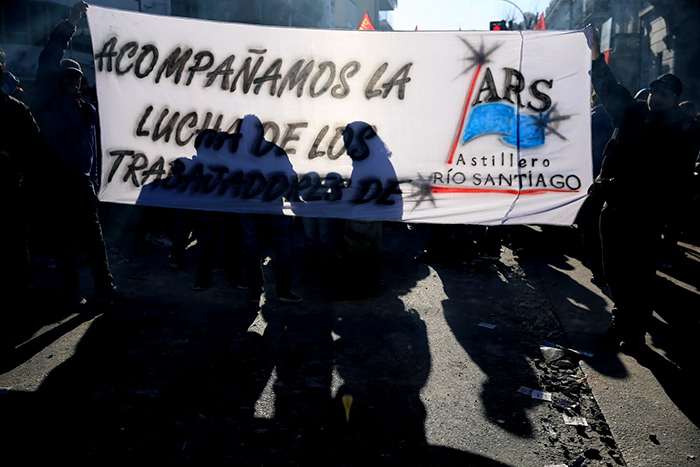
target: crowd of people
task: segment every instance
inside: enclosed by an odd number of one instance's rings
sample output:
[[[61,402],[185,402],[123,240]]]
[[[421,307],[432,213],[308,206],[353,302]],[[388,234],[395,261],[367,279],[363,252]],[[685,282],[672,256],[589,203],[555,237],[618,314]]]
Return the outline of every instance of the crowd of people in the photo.
[[[644,344],[644,326],[652,311],[649,295],[656,267],[673,263],[680,234],[690,229],[700,202],[700,183],[696,174],[700,163],[700,121],[694,103],[681,100],[683,85],[677,76],[666,72],[634,96],[616,81],[594,39],[592,50],[592,121],[594,182],[577,221],[594,281],[608,286],[615,304],[611,329],[606,337],[615,345],[631,348]],[[125,300],[111,273],[99,216],[99,143],[96,104],[83,93],[85,82],[80,64],[63,56],[88,5],[81,1],[73,6],[70,17],[56,26],[41,54],[33,92],[26,96],[17,78],[5,66],[5,55],[0,48],[2,75],[0,102],[0,188],[4,200],[2,210],[6,228],[0,229],[1,269],[0,286],[10,305],[5,314],[21,304],[29,288],[29,254],[27,226],[38,219],[53,228],[45,233],[57,265],[65,304],[74,308],[87,304],[79,282],[76,250],[85,251],[94,282],[95,299],[110,301]],[[293,289],[293,218],[281,215],[247,214],[179,211],[169,231],[151,231],[147,225],[141,235],[171,248],[170,267],[182,267],[186,247],[196,238],[201,252],[193,289],[203,291],[210,285],[218,251],[222,252],[229,282],[247,291],[249,300],[258,304],[264,289],[261,261],[262,241],[266,234],[273,240],[275,252],[275,288],[277,300],[293,305],[303,300]],[[304,217],[307,279],[321,282],[330,298],[361,298],[378,294],[382,236],[382,223]],[[470,231],[486,255],[497,256],[501,240],[498,228],[475,227]],[[427,249],[419,259],[440,256],[456,226],[434,226]],[[336,278],[323,272],[343,270],[346,296],[331,287]],[[663,173],[663,183],[658,183],[650,173]],[[343,268],[335,267],[342,257]]]
[[[592,252],[592,261],[598,263],[605,282],[609,288],[614,304],[611,327],[605,337],[609,343],[633,351],[645,345],[646,328],[653,314],[653,281],[660,261],[667,261],[676,252],[680,232],[691,227],[693,209],[697,209],[697,178],[694,174],[698,163],[698,120],[691,103],[682,101],[683,85],[680,79],[672,73],[662,74],[634,96],[616,80],[600,51],[600,36],[592,30],[592,82],[596,95],[610,119],[614,130],[604,149],[600,171],[589,191],[589,203],[593,205],[589,219],[598,230],[598,235],[589,236],[588,242],[600,247],[600,253]],[[664,182],[660,183],[652,173],[662,173]]]
[[[77,305],[86,303],[79,285],[75,251],[79,242],[86,252],[94,280],[96,293],[100,298],[114,299],[120,296],[110,272],[98,211],[99,202],[96,194],[99,183],[98,165],[97,114],[94,104],[81,97],[83,72],[80,63],[63,57],[78,24],[88,6],[85,2],[77,2],[72,9],[70,17],[55,28],[40,55],[34,91],[28,98],[29,108],[5,93],[2,100],[24,116],[21,124],[14,118],[10,124],[21,126],[12,132],[4,126],[3,142],[12,141],[14,146],[8,151],[7,174],[13,177],[13,183],[3,188],[15,192],[9,199],[27,200],[27,204],[13,217],[15,242],[2,246],[15,252],[21,251],[12,267],[4,268],[6,274],[14,276],[20,286],[13,288],[14,295],[27,288],[28,253],[26,239],[28,214],[38,207],[34,197],[45,195],[41,215],[52,218],[55,227],[50,236],[53,241],[54,252],[65,300]],[[24,271],[18,275],[12,271]]]

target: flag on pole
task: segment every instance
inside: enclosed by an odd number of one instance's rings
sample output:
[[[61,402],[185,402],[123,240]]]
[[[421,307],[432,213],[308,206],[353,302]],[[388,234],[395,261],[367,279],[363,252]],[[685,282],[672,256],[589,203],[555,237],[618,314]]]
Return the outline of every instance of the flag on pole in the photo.
[[[368,12],[366,12],[358,28],[358,30],[375,30],[375,29],[371,20],[369,16]]]
[[[536,30],[545,30],[546,28],[544,13],[541,13],[541,14],[534,28]]]

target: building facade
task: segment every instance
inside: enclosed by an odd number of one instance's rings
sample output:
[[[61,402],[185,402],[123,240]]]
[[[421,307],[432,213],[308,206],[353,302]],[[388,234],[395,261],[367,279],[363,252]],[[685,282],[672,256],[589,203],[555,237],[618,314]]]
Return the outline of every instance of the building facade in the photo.
[[[700,85],[697,81],[700,76],[700,29],[697,25],[700,20],[700,2],[692,0],[552,0],[546,12],[547,29],[580,29],[591,23],[601,31],[604,38],[609,32],[609,64],[619,81],[632,92],[646,86],[661,73],[671,72],[678,75],[684,83],[684,99],[700,101]]]

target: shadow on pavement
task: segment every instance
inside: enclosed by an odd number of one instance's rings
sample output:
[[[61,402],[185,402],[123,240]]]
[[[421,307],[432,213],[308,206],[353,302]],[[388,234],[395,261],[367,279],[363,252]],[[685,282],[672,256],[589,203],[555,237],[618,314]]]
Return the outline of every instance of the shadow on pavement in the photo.
[[[522,438],[534,438],[536,430],[528,417],[528,412],[540,402],[516,393],[521,386],[532,388],[541,387],[531,362],[540,357],[539,345],[541,340],[552,337],[549,333],[558,328],[558,324],[544,305],[542,296],[528,283],[529,278],[519,272],[515,259],[498,261],[501,243],[507,244],[511,228],[500,227],[490,233],[482,228],[465,229],[461,226],[436,226],[428,249],[421,259],[429,264],[439,276],[447,298],[442,303],[445,320],[458,342],[487,378],[480,391],[480,398],[486,412],[485,417],[494,425]],[[488,329],[480,324],[493,325],[494,329]]]
[[[427,445],[424,429],[425,409],[419,395],[431,366],[425,326],[415,311],[407,310],[396,292],[409,289],[427,273],[427,267],[406,258],[385,271],[385,293],[376,299],[344,302],[307,301],[300,306],[283,307],[270,300],[259,309],[244,305],[244,291],[213,289],[199,294],[192,292],[190,279],[183,283],[165,267],[165,258],[150,255],[115,268],[122,278],[139,276],[125,287],[135,297],[129,304],[112,306],[94,319],[70,358],[52,371],[35,392],[10,391],[0,397],[3,420],[0,432],[7,457],[63,465],[122,465],[127,462],[156,462],[160,465],[451,465],[494,466],[505,465],[472,453]],[[84,322],[88,314],[73,317],[31,344],[32,352]],[[352,395],[348,422],[342,398]]]
[[[524,310],[532,305],[527,298],[514,300],[511,283],[502,282],[496,274],[470,274],[466,280],[458,278],[461,272],[435,267],[445,287],[447,299],[443,301],[445,319],[460,344],[488,379],[481,388],[481,399],[486,411],[486,415],[493,424],[521,437],[532,437],[534,428],[527,416],[527,411],[539,403],[531,398],[519,397],[516,392],[520,386],[539,388],[536,375],[528,360],[538,356],[539,349],[537,341],[530,333],[535,330],[529,321],[536,306]],[[497,324],[496,329],[488,330],[479,326],[480,323]],[[508,276],[509,282],[516,279]]]
[[[679,249],[683,252],[670,268],[664,268],[658,272],[654,290],[648,295],[654,303],[655,316],[646,331],[651,335],[650,345],[643,351],[633,355],[639,363],[649,369],[676,405],[696,426],[700,426],[700,408],[696,402],[691,383],[700,368],[694,343],[700,331],[698,312],[700,305],[700,248],[689,244]],[[523,260],[542,263],[557,273],[556,278],[557,288],[565,291],[571,306],[566,309],[567,329],[579,329],[581,334],[574,337],[585,346],[585,350],[593,351],[596,357],[586,360],[598,372],[616,378],[625,378],[628,373],[620,360],[618,350],[605,347],[597,342],[609,325],[610,316],[601,297],[566,274],[571,257],[584,261],[577,230],[557,227],[543,227],[540,232],[519,228],[526,235],[520,239],[528,256],[522,255]],[[609,297],[608,288],[602,285],[601,290]]]

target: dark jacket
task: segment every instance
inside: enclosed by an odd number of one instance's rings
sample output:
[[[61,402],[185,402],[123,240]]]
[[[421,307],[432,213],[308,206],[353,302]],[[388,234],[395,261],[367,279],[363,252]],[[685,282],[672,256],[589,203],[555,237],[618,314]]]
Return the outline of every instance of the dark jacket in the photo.
[[[4,154],[0,156],[0,191],[4,203],[12,203],[17,201],[15,197],[18,193],[24,181],[41,172],[46,162],[44,140],[31,113],[25,104],[10,96],[0,93],[0,152]]]
[[[595,91],[617,130],[606,146],[602,168],[597,180],[601,194],[610,207],[620,209],[633,216],[643,216],[641,220],[650,219],[661,220],[689,199],[688,194],[692,177],[692,168],[688,163],[690,151],[690,142],[683,130],[680,112],[674,111],[661,115],[651,113],[646,103],[637,101],[622,85],[617,82],[602,56],[592,65],[592,80]]]
[[[612,121],[601,104],[593,106],[591,114],[592,153],[593,165],[593,177],[596,178],[600,172],[604,155],[605,148],[613,133],[614,129]]]
[[[36,93],[32,99],[32,109],[48,144],[49,152],[58,156],[64,165],[66,176],[78,180],[86,177],[97,183],[97,147],[96,134],[97,114],[94,106],[81,98],[64,93],[60,87],[60,63],[76,28],[67,21],[63,21],[55,28],[40,55],[36,82],[34,88]]]

